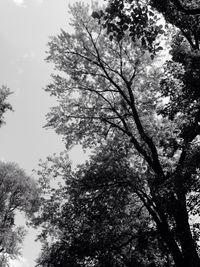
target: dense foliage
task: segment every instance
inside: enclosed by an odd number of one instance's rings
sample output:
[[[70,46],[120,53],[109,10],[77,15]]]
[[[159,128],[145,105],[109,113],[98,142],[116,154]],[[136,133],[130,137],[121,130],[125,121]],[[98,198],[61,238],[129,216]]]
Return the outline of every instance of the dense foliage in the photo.
[[[38,261],[39,265],[46,266],[81,266],[123,266],[144,266],[155,263],[161,266],[165,263],[165,266],[170,266],[171,260],[166,247],[160,238],[155,226],[139,196],[145,193],[146,188],[145,181],[141,180],[139,169],[137,170],[131,166],[131,162],[135,161],[139,166],[141,164],[135,155],[128,155],[127,149],[122,142],[117,144],[110,140],[110,143],[98,149],[98,154],[92,156],[91,160],[81,167],[76,171],[71,171],[70,162],[67,155],[49,158],[47,161],[41,164],[39,173],[40,177],[40,184],[43,189],[42,212],[34,220],[35,225],[43,225],[43,231],[40,238],[44,243],[43,251]],[[58,175],[62,180],[62,184],[56,189],[51,187],[52,179],[58,179]],[[48,243],[47,240],[51,235],[53,243]]]
[[[160,1],[114,1],[109,1],[106,9],[97,8],[91,17],[88,13],[88,7],[78,3],[72,7],[74,33],[70,34],[62,30],[60,34],[49,42],[49,55],[47,60],[54,63],[58,72],[52,76],[52,83],[45,89],[58,98],[58,105],[52,108],[47,117],[47,126],[55,129],[57,133],[62,135],[67,149],[80,142],[85,148],[92,147],[95,154],[90,161],[73,172],[65,155],[47,159],[39,173],[43,200],[39,214],[32,220],[36,226],[42,226],[43,231],[40,237],[44,244],[42,256],[37,260],[40,266],[188,266],[200,267],[197,242],[199,237],[199,223],[191,223],[191,217],[199,213],[199,158],[200,108],[199,88],[200,80],[199,49],[199,15],[192,16],[183,10],[181,2],[166,0],[161,6]],[[62,180],[60,186],[52,189],[50,177]],[[170,38],[170,55],[164,44],[165,37]],[[190,10],[198,10],[194,4]],[[159,60],[164,54],[167,60]]]
[[[37,210],[38,204],[38,190],[35,181],[31,178],[27,176],[23,170],[19,168],[16,164],[12,163],[8,163],[0,162],[0,204],[1,202],[0,211],[0,260],[1,266],[7,266],[8,260],[16,257],[20,254],[21,244],[24,238],[26,232],[24,228],[20,226],[16,226],[15,223],[16,212],[22,212],[29,216],[35,211]]]

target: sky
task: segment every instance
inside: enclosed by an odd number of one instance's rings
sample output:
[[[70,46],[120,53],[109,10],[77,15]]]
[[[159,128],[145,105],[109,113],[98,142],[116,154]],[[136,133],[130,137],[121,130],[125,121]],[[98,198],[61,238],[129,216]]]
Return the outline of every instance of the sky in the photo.
[[[6,125],[2,126],[0,130],[0,160],[15,162],[31,176],[33,169],[37,169],[39,159],[45,159],[47,156],[64,150],[64,145],[59,136],[55,134],[53,130],[48,130],[44,129],[45,121],[45,115],[49,110],[49,108],[55,104],[55,100],[51,97],[43,90],[50,80],[50,75],[53,71],[53,66],[44,61],[46,56],[47,44],[49,37],[58,34],[61,28],[70,32],[68,8],[68,4],[73,4],[76,0],[0,0],[0,42],[1,46],[0,53],[0,85],[7,85],[13,93],[9,98],[9,102],[13,105],[14,112],[8,112],[5,117]],[[29,229],[29,233],[25,239],[22,257],[17,261],[12,262],[12,267],[34,267],[34,260],[40,251],[40,244],[35,242],[36,231]],[[79,147],[71,151],[71,156],[75,163],[81,162],[84,156]],[[23,217],[18,216],[18,224],[24,224]]]

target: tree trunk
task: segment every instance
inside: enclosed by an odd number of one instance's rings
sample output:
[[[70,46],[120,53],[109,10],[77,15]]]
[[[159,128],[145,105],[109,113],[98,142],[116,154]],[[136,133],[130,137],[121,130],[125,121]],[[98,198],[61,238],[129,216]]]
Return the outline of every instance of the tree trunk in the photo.
[[[159,225],[157,225],[160,233],[163,240],[167,246],[172,256],[176,267],[183,267],[184,265],[184,259],[182,254],[172,234],[168,228],[168,225],[166,223],[162,223]]]
[[[154,201],[151,202],[147,197],[148,201],[147,203],[146,200],[144,196],[138,192],[137,193],[138,195],[141,200],[151,215],[157,226],[157,228],[161,236],[164,243],[165,243],[169,250],[173,258],[176,267],[183,267],[184,265],[184,259],[181,251],[174,237],[169,228],[168,222],[163,213],[158,202],[154,196]],[[155,205],[153,209],[152,207],[152,203],[155,202],[156,206]]]
[[[176,222],[177,231],[178,237],[180,241],[180,245],[182,250],[182,254],[184,259],[184,266],[193,267],[200,267],[200,261],[199,257],[197,253],[195,242],[192,236],[192,235],[188,219],[188,214],[186,206],[186,202],[185,195],[179,192],[178,197],[176,208],[174,212],[174,218]]]

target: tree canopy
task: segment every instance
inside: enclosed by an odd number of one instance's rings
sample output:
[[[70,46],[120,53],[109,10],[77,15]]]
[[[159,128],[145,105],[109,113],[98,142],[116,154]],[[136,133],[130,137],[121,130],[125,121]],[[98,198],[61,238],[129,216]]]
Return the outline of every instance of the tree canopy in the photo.
[[[15,223],[16,212],[24,212],[25,215],[30,217],[37,209],[39,201],[38,189],[34,180],[26,175],[24,171],[17,166],[17,164],[0,162],[0,200],[1,204],[0,209],[0,258],[1,266],[7,266],[8,260],[17,257],[20,253],[21,245],[23,240],[26,233],[25,229],[20,226],[16,226]]]
[[[35,225],[41,225],[43,229],[40,239],[44,242],[43,250],[38,262],[38,266],[73,266],[94,266],[113,266],[146,266],[154,263],[159,263],[159,266],[170,264],[171,260],[166,247],[162,242],[159,236],[155,226],[138,194],[142,191],[145,195],[145,183],[140,179],[138,171],[131,167],[130,160],[133,161],[133,156],[127,154],[127,150],[122,143],[120,145],[110,140],[110,143],[98,149],[98,154],[92,156],[91,160],[84,165],[80,166],[76,172],[72,171],[68,157],[64,155],[56,157],[50,158],[42,164],[39,173],[41,186],[43,193],[42,209],[34,221]],[[58,172],[61,179],[62,177],[62,183],[59,188],[55,189],[50,187],[51,177],[58,178]],[[47,241],[48,237],[54,238],[49,242]],[[134,158],[136,163],[138,158]]]
[[[157,1],[109,1],[106,9],[96,8],[92,16],[88,13],[88,7],[80,3],[75,4],[71,9],[73,20],[74,33],[70,34],[63,30],[49,42],[49,53],[47,61],[54,63],[57,73],[52,75],[52,83],[45,89],[58,99],[58,105],[52,108],[47,117],[47,126],[54,128],[57,133],[62,135],[67,149],[78,143],[93,148],[95,154],[85,166],[81,166],[76,172],[72,172],[69,164],[62,155],[53,159],[49,158],[39,174],[44,198],[38,216],[33,221],[44,228],[40,238],[44,241],[43,253],[38,261],[40,266],[138,266],[187,266],[200,267],[198,251],[199,224],[191,224],[190,218],[199,212],[199,153],[200,113],[199,84],[200,78],[199,55],[199,15],[194,16],[186,14],[181,10],[179,1],[165,1],[161,4]],[[65,185],[53,190],[48,181],[50,176],[63,179]],[[163,46],[163,39],[170,37],[170,52]],[[144,250],[139,246],[141,238],[144,247],[147,235],[150,241]],[[166,27],[160,24],[160,12],[164,16]],[[159,60],[163,54],[167,57],[165,62]]]

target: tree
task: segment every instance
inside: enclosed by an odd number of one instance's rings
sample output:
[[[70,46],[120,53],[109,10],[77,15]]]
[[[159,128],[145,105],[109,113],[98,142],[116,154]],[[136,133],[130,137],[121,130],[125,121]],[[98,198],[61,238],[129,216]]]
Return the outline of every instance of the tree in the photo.
[[[198,91],[194,81],[198,82],[199,68],[196,60],[197,52],[184,41],[180,43],[179,50],[172,50],[173,57],[165,74],[156,62],[160,49],[151,49],[157,46],[157,40],[162,31],[158,30],[153,31],[153,37],[149,40],[149,27],[158,28],[155,20],[145,15],[147,23],[143,24],[139,18],[149,10],[145,5],[137,7],[138,21],[134,36],[126,29],[122,29],[123,35],[113,34],[111,39],[105,32],[105,18],[94,19],[88,15],[87,8],[77,3],[71,10],[74,19],[73,24],[76,33],[71,35],[62,30],[61,34],[53,38],[49,44],[49,55],[47,60],[53,62],[59,73],[52,76],[53,82],[45,89],[58,98],[59,104],[51,110],[47,117],[48,121],[47,126],[55,128],[57,133],[62,134],[68,148],[79,141],[86,147],[91,146],[98,146],[99,142],[105,142],[109,138],[115,138],[115,141],[124,138],[131,152],[139,157],[144,163],[145,173],[140,169],[141,180],[145,182],[146,191],[139,194],[140,199],[156,225],[159,234],[173,258],[175,266],[200,266],[196,242],[189,223],[188,200],[194,193],[198,197],[198,161],[194,161],[194,157],[199,155],[199,145],[198,141],[199,129],[199,99],[195,100],[194,96]],[[197,47],[196,33],[187,38]],[[185,59],[180,56],[185,43],[189,50],[185,54]],[[185,62],[181,64],[174,59],[178,57]],[[191,206],[191,212],[195,210],[194,200]],[[113,25],[122,23],[116,19]],[[167,97],[168,102],[163,102],[163,97]],[[191,96],[187,101],[186,96]],[[187,21],[189,27],[192,25]],[[155,58],[151,57],[152,52]],[[133,165],[137,166],[133,160]]]
[[[12,93],[10,91],[6,86],[2,86],[0,89],[0,124],[1,126],[3,122],[4,123],[3,117],[5,112],[8,110],[12,110],[12,108],[10,104],[6,101],[8,96]]]
[[[23,170],[19,168],[17,164],[0,162],[0,204],[1,202],[0,211],[0,256],[1,266],[7,266],[8,260],[10,258],[14,258],[20,254],[20,246],[24,238],[26,232],[24,228],[20,226],[18,228],[15,224],[15,220],[16,212],[24,212],[28,217],[37,210],[39,200],[38,195],[37,187],[35,181],[31,178],[27,176]]]
[[[45,163],[41,164],[41,168],[39,172],[40,182],[44,197],[39,215],[35,219],[34,224],[42,226],[43,230],[39,238],[43,241],[43,249],[38,261],[38,266],[73,266],[141,266],[163,266],[164,262],[168,267],[167,262],[171,263],[166,246],[162,242],[157,232],[155,225],[149,216],[143,204],[137,194],[145,188],[144,184],[138,176],[139,174],[130,165],[130,156],[127,155],[127,150],[123,143],[117,143],[110,140],[110,143],[98,149],[98,153],[91,158],[91,160],[84,165],[79,167],[76,172],[70,171],[70,163],[67,157],[61,156],[49,158]],[[58,172],[63,184],[56,190],[50,186],[51,182],[51,178],[58,179]]]
[[[3,267],[9,266],[9,259],[13,259],[20,255],[21,251],[21,245],[25,236],[26,231],[23,227],[15,225],[15,220],[16,212],[24,212],[26,216],[29,216],[36,211],[38,206],[39,194],[38,189],[34,180],[26,175],[24,171],[20,169],[18,165],[14,163],[8,163],[0,162],[0,204],[1,202],[0,211],[0,265]],[[5,123],[4,118],[5,112],[9,110],[13,111],[12,107],[8,101],[7,103],[7,98],[11,93],[8,87],[2,86],[0,89],[0,126]]]

